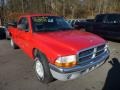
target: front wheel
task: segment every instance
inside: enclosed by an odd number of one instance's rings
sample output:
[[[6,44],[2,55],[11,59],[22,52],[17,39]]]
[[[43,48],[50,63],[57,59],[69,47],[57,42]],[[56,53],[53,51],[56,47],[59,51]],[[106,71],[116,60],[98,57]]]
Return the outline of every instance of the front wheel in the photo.
[[[37,51],[37,55],[35,57],[35,65],[34,66],[37,77],[42,83],[48,83],[54,80],[51,74],[50,70],[47,59],[45,56],[38,52]]]

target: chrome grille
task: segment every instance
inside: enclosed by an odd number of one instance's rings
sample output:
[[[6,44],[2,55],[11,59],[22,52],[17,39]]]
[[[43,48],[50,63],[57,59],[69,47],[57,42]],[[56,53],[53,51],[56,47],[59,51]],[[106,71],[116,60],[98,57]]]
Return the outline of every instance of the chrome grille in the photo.
[[[105,48],[105,44],[103,45],[101,45],[97,47],[97,51],[100,51],[104,49]]]
[[[95,58],[104,53],[105,51],[105,44],[103,44],[98,46],[85,50],[84,50],[78,53],[78,63],[82,65],[85,65],[89,63],[94,62],[94,58]]]

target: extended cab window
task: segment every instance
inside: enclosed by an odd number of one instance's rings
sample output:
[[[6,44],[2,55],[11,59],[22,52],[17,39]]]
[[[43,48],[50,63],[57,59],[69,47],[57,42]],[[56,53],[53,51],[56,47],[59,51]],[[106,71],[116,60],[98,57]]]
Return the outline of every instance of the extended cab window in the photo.
[[[21,18],[18,23],[18,26],[20,26],[22,30],[26,30],[24,31],[29,30],[29,24],[27,18]]]
[[[73,28],[65,21],[63,17],[53,16],[33,16],[35,17],[31,17],[33,31],[37,32],[44,31],[50,31],[65,30],[69,30]]]
[[[112,15],[108,15],[107,18],[106,22],[109,23],[120,23],[120,15],[118,14],[110,14]]]

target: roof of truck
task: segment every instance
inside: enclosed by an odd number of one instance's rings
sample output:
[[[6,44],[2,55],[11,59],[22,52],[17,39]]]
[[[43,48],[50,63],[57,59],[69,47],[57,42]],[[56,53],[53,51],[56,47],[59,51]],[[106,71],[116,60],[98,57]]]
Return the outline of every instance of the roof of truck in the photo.
[[[120,15],[120,13],[105,13],[103,14],[97,14],[100,15]]]
[[[40,16],[58,16],[54,14],[25,14],[20,16],[21,17],[27,17]]]

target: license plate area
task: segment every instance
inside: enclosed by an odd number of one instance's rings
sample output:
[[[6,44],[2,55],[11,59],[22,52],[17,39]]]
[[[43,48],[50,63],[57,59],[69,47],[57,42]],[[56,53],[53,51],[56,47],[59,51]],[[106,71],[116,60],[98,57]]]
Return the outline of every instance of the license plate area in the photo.
[[[81,71],[80,70],[80,74],[84,75],[85,74],[92,71],[96,68],[103,64],[105,62],[102,62],[98,64],[88,68]]]
[[[94,65],[93,67],[91,67],[81,71],[80,74],[85,74],[89,72],[94,70],[95,69]]]

